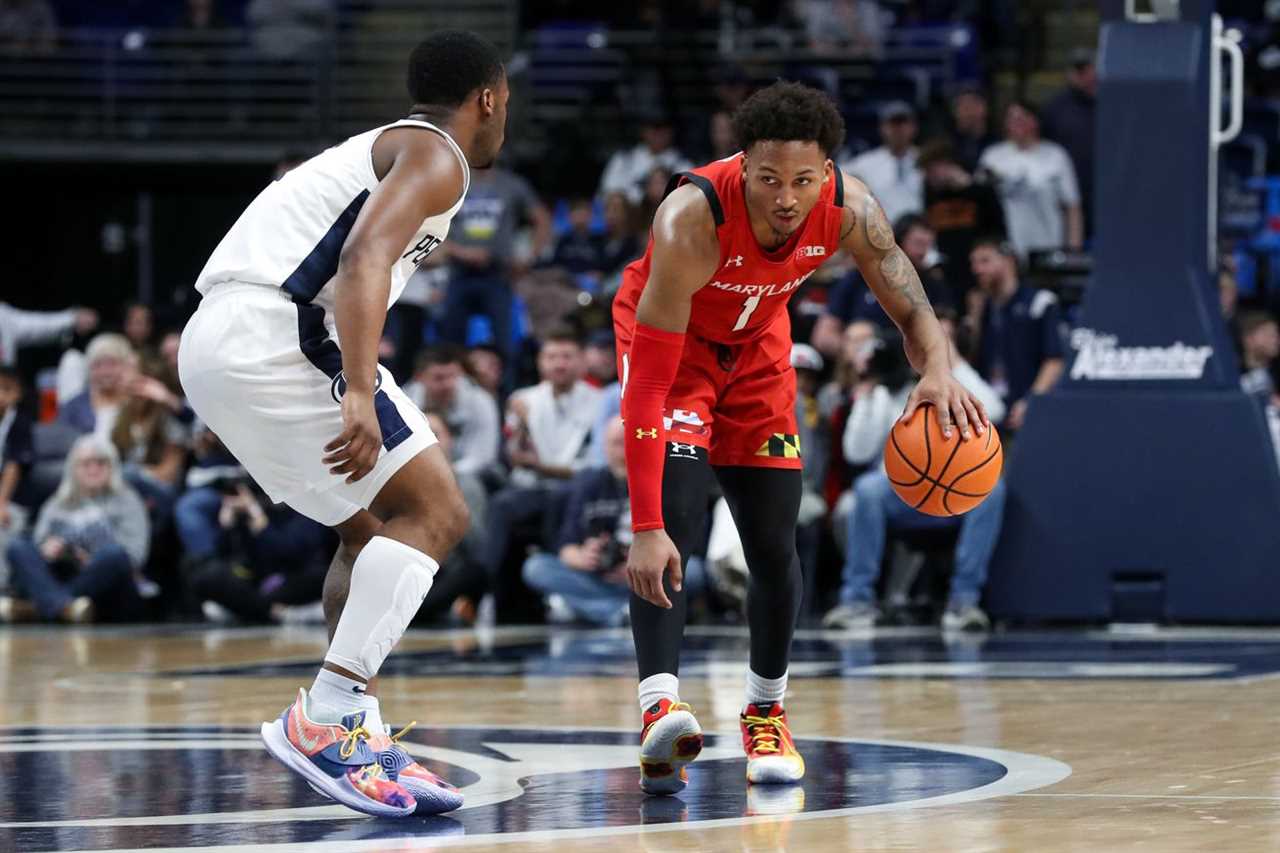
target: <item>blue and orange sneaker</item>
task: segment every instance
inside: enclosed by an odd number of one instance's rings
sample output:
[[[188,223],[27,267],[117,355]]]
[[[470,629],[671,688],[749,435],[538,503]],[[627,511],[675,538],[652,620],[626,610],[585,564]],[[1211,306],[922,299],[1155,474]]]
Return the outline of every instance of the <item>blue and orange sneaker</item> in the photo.
[[[370,734],[369,744],[388,777],[397,782],[412,794],[417,804],[416,815],[434,815],[455,810],[463,806],[464,798],[459,789],[420,765],[397,742],[416,724],[414,720],[394,735],[390,735],[390,727],[383,732]]]
[[[651,795],[669,795],[677,793],[686,787],[688,779],[685,766],[695,760],[703,747],[703,735],[689,705],[663,698],[644,712],[640,754],[641,777],[640,782],[642,790]]]
[[[360,812],[379,817],[399,817],[412,814],[417,806],[416,800],[405,787],[389,777],[368,742],[370,734],[363,726],[364,712],[346,715],[340,724],[320,724],[308,719],[305,710],[307,697],[305,689],[300,689],[296,701],[274,721],[262,724],[261,733],[266,748],[276,759],[302,777],[319,793]]]
[[[783,706],[777,702],[766,705],[748,704],[739,719],[744,749],[747,756],[747,778],[750,783],[775,784],[796,783],[803,777],[805,768],[803,759],[796,748],[790,732]]]

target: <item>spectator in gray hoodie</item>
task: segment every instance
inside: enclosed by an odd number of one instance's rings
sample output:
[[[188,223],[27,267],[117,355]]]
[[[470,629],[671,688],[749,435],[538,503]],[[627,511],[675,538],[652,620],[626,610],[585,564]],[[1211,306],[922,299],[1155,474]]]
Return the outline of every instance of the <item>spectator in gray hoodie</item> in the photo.
[[[78,439],[69,452],[62,482],[52,498],[40,510],[32,537],[15,538],[7,550],[15,584],[30,600],[0,596],[0,621],[17,621],[38,617],[46,621],[93,622],[96,616],[123,621],[137,615],[141,603],[135,579],[146,560],[150,544],[147,512],[140,497],[122,480],[120,460],[112,443],[91,433]]]

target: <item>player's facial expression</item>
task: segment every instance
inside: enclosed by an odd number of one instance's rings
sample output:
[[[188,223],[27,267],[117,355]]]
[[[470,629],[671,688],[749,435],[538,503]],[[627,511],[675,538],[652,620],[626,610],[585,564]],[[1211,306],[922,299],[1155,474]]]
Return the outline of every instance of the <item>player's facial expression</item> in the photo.
[[[765,140],[755,143],[744,159],[743,166],[747,206],[754,216],[765,220],[773,231],[781,235],[790,235],[798,229],[818,201],[825,182],[831,179],[832,164],[815,142]]]

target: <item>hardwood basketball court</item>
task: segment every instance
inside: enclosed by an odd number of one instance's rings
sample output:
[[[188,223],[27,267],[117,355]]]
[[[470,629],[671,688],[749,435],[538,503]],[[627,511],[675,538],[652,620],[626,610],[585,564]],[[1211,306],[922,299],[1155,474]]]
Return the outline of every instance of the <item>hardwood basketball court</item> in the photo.
[[[1280,698],[1280,631],[1155,631],[1144,633],[1003,634],[944,643],[936,632],[898,628],[865,635],[802,632],[797,641],[789,710],[809,768],[803,787],[746,790],[737,721],[746,637],[731,629],[690,630],[682,686],[707,732],[715,732],[679,798],[647,799],[635,786],[636,708],[626,632],[504,629],[486,632],[412,632],[389,660],[381,686],[384,714],[394,722],[420,721],[404,743],[433,769],[464,786],[468,806],[446,817],[376,821],[327,803],[275,763],[258,744],[257,726],[278,714],[299,686],[308,683],[325,643],[321,630],[69,629],[15,628],[0,631],[5,736],[0,745],[0,849],[25,851],[151,849],[266,850],[428,850],[457,845],[513,851],[860,850],[1036,850],[1262,851],[1280,848],[1280,751],[1274,747],[1274,708]]]

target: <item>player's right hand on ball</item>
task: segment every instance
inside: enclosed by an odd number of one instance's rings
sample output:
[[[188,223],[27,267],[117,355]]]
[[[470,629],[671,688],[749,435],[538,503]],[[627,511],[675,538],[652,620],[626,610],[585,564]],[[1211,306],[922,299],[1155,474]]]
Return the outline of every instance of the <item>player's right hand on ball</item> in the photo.
[[[348,475],[345,482],[353,483],[367,475],[375,465],[382,445],[381,433],[377,419],[372,394],[353,390],[348,388],[341,401],[344,428],[342,433],[324,447],[325,455],[322,460],[334,475]]]
[[[672,589],[679,591],[682,585],[681,557],[677,548],[663,529],[636,532],[629,554],[626,567],[628,583],[632,591],[645,600],[664,609],[670,609],[672,604],[665,592],[663,578],[665,572],[670,572]]]

